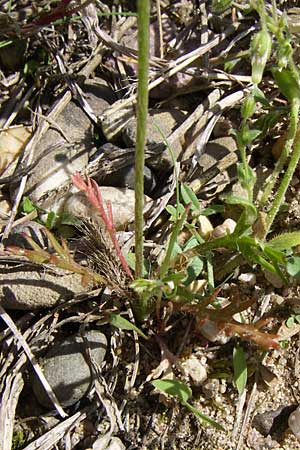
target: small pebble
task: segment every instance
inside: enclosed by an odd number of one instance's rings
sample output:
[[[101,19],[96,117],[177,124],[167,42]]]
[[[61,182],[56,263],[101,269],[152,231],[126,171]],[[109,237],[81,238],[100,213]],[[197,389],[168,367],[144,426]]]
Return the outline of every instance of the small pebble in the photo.
[[[288,419],[288,425],[291,430],[298,440],[300,441],[300,406],[298,406],[290,415]]]
[[[264,270],[264,275],[267,281],[274,286],[274,287],[279,289],[283,287],[284,285],[284,284],[281,278],[275,273],[271,272],[267,270]]]
[[[209,237],[213,231],[213,227],[210,221],[206,216],[201,215],[198,217],[199,231],[200,236],[205,239],[209,238]]]
[[[86,357],[84,340],[80,335],[76,335],[55,344],[40,362],[41,367],[47,380],[55,393],[62,406],[70,406],[76,403],[87,395],[92,383],[93,375],[90,366],[87,361]],[[104,334],[99,331],[92,330],[83,333],[84,338],[88,341],[88,346],[90,349],[91,355],[98,365],[102,363],[105,357],[107,346],[107,340]],[[33,391],[39,403],[43,406],[51,408],[53,405],[37,377],[33,378]]]
[[[215,228],[212,233],[212,237],[214,238],[218,238],[223,237],[234,232],[236,226],[236,222],[234,220],[230,219],[226,219],[222,224],[216,227]]]
[[[256,283],[256,277],[254,273],[242,273],[238,278],[241,282],[249,285],[250,286],[254,286]]]
[[[278,439],[284,433],[288,426],[288,418],[290,413],[294,410],[295,406],[285,406],[279,408],[275,410],[270,410],[265,412],[261,414],[257,414],[254,418],[252,423],[255,428],[264,436],[270,435]],[[293,413],[289,416],[291,417]]]
[[[207,380],[203,385],[203,393],[205,394],[206,398],[215,398],[219,392],[220,381],[217,379],[209,379],[211,380]]]
[[[182,363],[182,365],[184,369],[185,375],[190,378],[195,386],[198,386],[202,384],[207,378],[207,372],[205,366],[196,356],[192,355],[187,360]]]

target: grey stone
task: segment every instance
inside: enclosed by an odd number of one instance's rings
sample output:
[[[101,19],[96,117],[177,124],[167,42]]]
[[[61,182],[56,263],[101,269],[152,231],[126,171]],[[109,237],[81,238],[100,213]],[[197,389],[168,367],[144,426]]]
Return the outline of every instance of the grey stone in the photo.
[[[65,134],[69,139],[72,144],[71,148],[64,143],[64,139],[57,129],[49,129],[37,147],[35,158],[40,160],[28,179],[25,193],[32,201],[36,202],[49,191],[58,188],[68,181],[72,174],[85,168],[88,162],[88,155],[93,146],[93,129],[91,121],[85,113],[75,102],[71,101],[55,121],[58,126]],[[86,98],[96,115],[100,115],[103,110],[110,104],[105,98],[106,94],[102,87],[92,86],[85,86],[85,93]],[[58,142],[63,142],[58,150],[54,150],[42,158],[43,153],[52,145]]]
[[[124,230],[129,223],[133,222],[134,218],[134,211],[135,195],[134,190],[123,188],[118,188],[107,186],[101,186],[100,190],[103,201],[104,207],[107,213],[107,203],[110,202],[112,209],[113,222],[116,229],[118,231]],[[62,206],[64,212],[72,214],[78,218],[92,218],[97,222],[99,219],[99,214],[95,208],[90,204],[86,198],[85,194],[80,191],[69,196]],[[148,196],[144,196],[145,202],[145,206],[149,205],[151,200]]]
[[[0,265],[0,304],[9,309],[34,310],[41,308],[53,307],[62,301],[66,301],[78,293],[84,292],[87,290],[81,285],[81,275],[55,268],[53,271],[49,270],[42,266],[38,268],[37,266],[26,264],[22,265],[18,264],[17,266],[5,265]]]
[[[117,187],[123,187],[131,189],[134,189],[135,177],[135,169],[133,163],[116,171],[102,178],[98,185],[112,186]],[[151,169],[145,166],[144,171],[144,190],[146,195],[150,195],[156,186],[156,181],[155,176],[151,170]],[[96,177],[93,178],[97,181]]]
[[[175,109],[173,110],[149,110],[149,113],[147,121],[147,145],[151,147],[158,145],[164,144],[164,137],[166,141],[171,134],[184,120],[184,114],[180,111]],[[173,167],[173,160],[170,152],[167,147],[163,152],[157,156],[147,159],[147,164],[151,169],[167,171]],[[136,140],[136,119],[134,118],[127,123],[123,133],[123,138],[127,146],[131,147],[135,146]],[[182,146],[178,139],[171,147],[175,160],[178,159],[182,151]]]
[[[45,247],[49,249],[49,243],[45,233],[43,231],[45,227],[37,222],[31,221],[27,221],[12,228],[12,229],[7,239],[4,240],[3,243],[6,247],[9,246],[16,246],[27,249],[32,249],[31,245],[27,242],[26,236],[31,237],[40,247],[45,248]]]
[[[252,425],[254,427],[264,436],[270,435],[276,439],[280,437],[285,431],[288,427],[288,422],[289,416],[297,407],[292,405],[290,406],[279,407],[278,409],[266,411],[262,414],[258,414],[253,418]]]
[[[40,362],[41,367],[47,380],[55,393],[62,406],[70,406],[76,403],[88,394],[91,387],[94,374],[92,369],[88,362],[85,340],[89,343],[86,347],[90,349],[92,359],[99,365],[104,361],[107,348],[107,340],[104,334],[96,330],[92,330],[83,333],[84,339],[78,335],[73,336],[55,344],[55,345],[45,356]],[[51,407],[52,405],[44,389],[37,378],[33,378],[33,391],[38,401],[42,406]]]

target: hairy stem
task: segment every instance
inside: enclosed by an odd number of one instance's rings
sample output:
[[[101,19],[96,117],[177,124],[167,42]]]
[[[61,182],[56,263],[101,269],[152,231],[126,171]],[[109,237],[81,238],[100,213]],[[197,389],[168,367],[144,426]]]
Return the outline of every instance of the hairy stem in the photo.
[[[143,268],[143,231],[144,221],[143,217],[144,197],[144,149],[146,140],[148,105],[148,83],[149,61],[149,34],[150,12],[150,0],[138,0],[138,86],[137,109],[137,130],[135,160],[135,252],[136,256],[135,273],[136,278],[142,277]]]
[[[266,221],[266,226],[263,238],[265,238],[269,232],[280,207],[284,200],[286,192],[288,188],[290,183],[299,161],[300,157],[300,144],[299,139],[300,129],[296,127],[298,126],[298,118],[300,102],[299,103],[299,98],[295,98],[292,103],[291,110],[291,115],[290,130],[289,134],[292,141],[292,145],[293,149],[288,167],[282,180],[279,187],[270,210],[268,213]]]

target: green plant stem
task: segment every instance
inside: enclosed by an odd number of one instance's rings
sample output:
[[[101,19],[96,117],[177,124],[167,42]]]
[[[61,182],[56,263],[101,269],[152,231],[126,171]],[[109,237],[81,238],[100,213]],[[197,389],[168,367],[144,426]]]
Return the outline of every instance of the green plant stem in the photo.
[[[174,225],[168,245],[166,252],[166,254],[164,260],[160,269],[160,279],[164,279],[163,278],[166,274],[169,268],[172,255],[175,244],[177,241],[178,235],[180,232],[186,219],[190,206],[188,205],[180,218]]]
[[[266,223],[266,228],[264,232],[263,239],[266,237],[269,232],[280,207],[284,200],[286,192],[296,169],[300,158],[300,141],[297,140],[297,135],[299,134],[297,131],[298,121],[299,107],[300,105],[299,98],[294,98],[291,107],[291,115],[290,134],[293,138],[292,146],[294,145],[289,164],[284,176],[281,182],[278,190],[270,210],[267,216]]]
[[[293,141],[294,141],[295,131],[293,124],[291,122],[286,142],[282,151],[279,159],[277,162],[265,189],[260,201],[260,206],[264,206],[270,197],[272,191],[278,178],[286,163],[288,156],[291,152]]]
[[[149,35],[150,13],[150,0],[138,0],[138,86],[137,109],[137,130],[135,160],[135,253],[136,257],[135,270],[135,274],[136,278],[142,277],[143,269],[143,231],[144,221],[143,217],[144,197],[144,149],[146,141],[147,120],[148,108],[148,83],[149,61]]]
[[[247,160],[246,151],[246,146],[244,145],[240,145],[239,148],[240,153],[245,175],[246,180],[248,180],[250,179],[249,172],[249,165]],[[246,188],[248,197],[248,201],[251,202],[253,201],[253,187],[252,183],[247,183],[247,187]]]

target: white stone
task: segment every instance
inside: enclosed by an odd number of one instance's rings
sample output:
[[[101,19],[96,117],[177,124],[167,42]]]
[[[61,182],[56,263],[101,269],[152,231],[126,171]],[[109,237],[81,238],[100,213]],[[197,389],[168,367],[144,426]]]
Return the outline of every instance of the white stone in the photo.
[[[206,216],[200,215],[198,218],[199,230],[199,234],[205,239],[207,239],[211,234],[213,230],[213,227],[210,221]]]
[[[300,406],[298,406],[296,410],[290,414],[288,421],[288,423],[289,427],[298,440],[300,441]]]
[[[247,284],[251,286],[254,286],[256,283],[256,277],[254,273],[242,273],[238,278],[240,282]]]
[[[185,375],[189,377],[192,381],[194,385],[198,386],[202,384],[207,378],[207,372],[205,366],[196,356],[192,355],[187,360],[182,363],[182,365],[184,369]]]
[[[222,224],[216,227],[215,228],[212,233],[212,237],[215,238],[223,237],[229,234],[231,234],[233,233],[236,226],[236,222],[232,219],[226,219]]]

